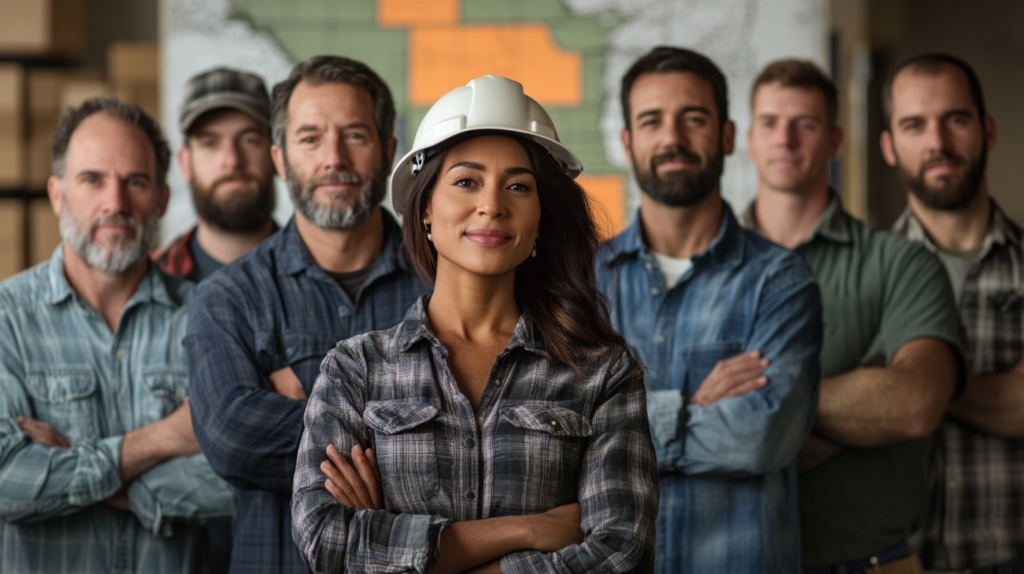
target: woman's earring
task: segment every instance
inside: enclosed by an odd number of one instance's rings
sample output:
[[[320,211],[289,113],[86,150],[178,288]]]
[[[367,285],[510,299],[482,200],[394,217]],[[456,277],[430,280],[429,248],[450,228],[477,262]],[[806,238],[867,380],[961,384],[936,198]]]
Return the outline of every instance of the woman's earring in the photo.
[[[537,255],[537,239],[535,239],[535,244],[531,254],[532,255],[530,256],[535,258]],[[538,233],[538,237],[539,239],[539,235]]]
[[[424,221],[424,226],[426,230],[426,236],[427,240],[432,242],[432,237],[430,229],[430,225],[425,222]]]

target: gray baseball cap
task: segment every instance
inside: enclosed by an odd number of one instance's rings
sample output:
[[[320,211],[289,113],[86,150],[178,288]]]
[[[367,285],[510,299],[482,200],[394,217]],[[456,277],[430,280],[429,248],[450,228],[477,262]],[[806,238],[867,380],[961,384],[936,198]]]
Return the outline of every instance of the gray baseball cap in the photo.
[[[189,79],[183,91],[179,114],[179,126],[183,134],[187,134],[189,129],[196,119],[208,111],[223,108],[235,109],[248,115],[268,128],[270,124],[270,100],[263,80],[255,74],[228,68],[219,67],[198,74]]]

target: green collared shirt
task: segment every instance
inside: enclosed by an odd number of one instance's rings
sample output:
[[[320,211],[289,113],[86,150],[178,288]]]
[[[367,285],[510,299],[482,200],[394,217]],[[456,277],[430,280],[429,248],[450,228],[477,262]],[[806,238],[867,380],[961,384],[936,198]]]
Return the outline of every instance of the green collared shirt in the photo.
[[[846,214],[836,193],[832,193],[831,200],[811,238],[795,248],[812,269],[821,289],[825,329],[821,362],[823,378],[835,377],[861,367],[887,366],[901,346],[912,340],[927,337],[946,341],[961,354],[959,319],[948,277],[939,260],[924,248],[889,233],[876,230]],[[804,567],[816,567],[868,557],[905,539],[922,525],[927,503],[930,438],[870,449],[847,448],[838,455],[800,475],[799,486]],[[753,203],[743,219],[747,227],[755,227]]]

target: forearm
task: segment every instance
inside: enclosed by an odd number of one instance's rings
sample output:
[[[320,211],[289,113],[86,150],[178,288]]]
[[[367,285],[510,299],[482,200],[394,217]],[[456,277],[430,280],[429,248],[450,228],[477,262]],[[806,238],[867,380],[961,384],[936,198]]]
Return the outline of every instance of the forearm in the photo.
[[[123,484],[127,484],[137,476],[174,455],[170,439],[163,425],[156,423],[134,430],[124,435],[121,452],[121,462],[119,470],[120,479]]]
[[[142,473],[128,485],[127,492],[130,508],[149,532],[160,533],[165,520],[201,521],[231,517],[233,507],[233,491],[227,483],[215,474],[201,453],[192,456],[171,458]]]
[[[508,516],[472,521],[453,523],[444,530],[440,542],[440,553],[433,571],[439,574],[458,573],[494,561],[509,553],[529,548],[528,538],[530,533],[524,517]]]
[[[114,495],[122,485],[119,476],[119,462],[122,437],[112,437],[100,440],[81,440],[69,449],[47,447],[19,439],[17,434],[0,439],[0,520],[16,523],[28,523],[68,514],[90,505],[102,502]]]
[[[1018,438],[1024,436],[1024,374],[1015,369],[1001,373],[975,378],[970,381],[964,394],[956,401],[951,404],[948,413],[955,418],[986,433],[1005,438]]]

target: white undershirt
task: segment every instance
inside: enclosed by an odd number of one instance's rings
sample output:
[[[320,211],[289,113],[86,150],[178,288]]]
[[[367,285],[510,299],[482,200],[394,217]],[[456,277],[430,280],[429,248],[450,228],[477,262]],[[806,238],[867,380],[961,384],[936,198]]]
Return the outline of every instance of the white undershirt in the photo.
[[[672,289],[683,275],[693,267],[692,260],[689,258],[684,259],[676,258],[661,254],[652,251],[651,254],[657,263],[660,272],[663,278],[665,289]]]

